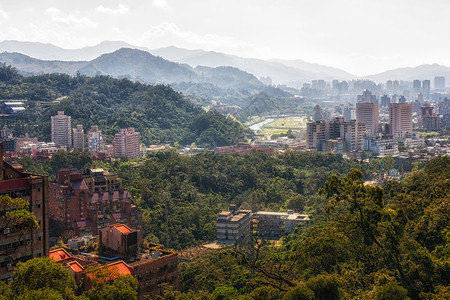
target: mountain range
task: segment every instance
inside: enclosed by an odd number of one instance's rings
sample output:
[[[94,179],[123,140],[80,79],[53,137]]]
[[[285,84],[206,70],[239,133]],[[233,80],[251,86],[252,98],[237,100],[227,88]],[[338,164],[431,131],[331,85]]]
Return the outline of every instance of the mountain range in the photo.
[[[94,46],[77,49],[64,49],[51,44],[33,42],[9,41],[0,42],[0,52],[19,53],[27,55],[13,58],[5,53],[1,54],[0,61],[4,62],[15,61],[13,65],[23,71],[32,73],[57,72],[72,74],[79,70],[87,75],[98,74],[107,74],[113,76],[126,76],[151,82],[165,82],[169,83],[189,80],[196,82],[211,82],[204,78],[220,76],[218,67],[232,67],[254,75],[257,78],[270,78],[275,83],[300,88],[302,83],[316,79],[333,80],[345,80],[358,79],[357,76],[340,69],[299,60],[286,60],[278,59],[264,60],[252,58],[246,58],[223,53],[198,49],[194,50],[185,49],[172,46],[150,50],[144,47],[139,47],[120,41],[106,41]],[[434,64],[429,64],[415,67],[400,68],[358,78],[372,80],[376,82],[385,82],[389,80],[396,80],[432,79],[436,76],[445,76],[450,83],[450,67]],[[155,64],[159,64],[155,58],[149,59],[144,52],[153,54],[170,62],[177,62],[178,66],[166,64],[168,71],[174,71],[173,75],[161,74],[158,70],[154,70]],[[105,56],[110,53],[115,53],[122,48],[138,50],[143,52],[134,52],[139,58],[127,57],[126,53],[121,53],[121,59],[126,59],[124,65],[119,61],[119,57]],[[211,70],[217,71],[214,76],[210,74]],[[138,59],[145,59],[139,64]],[[203,69],[207,66],[211,69]],[[31,58],[42,60],[37,61]]]
[[[204,83],[211,83],[223,89],[246,89],[250,91],[254,89],[258,90],[265,86],[253,75],[233,67],[224,66],[215,68],[200,66],[193,68],[186,64],[175,63],[153,55],[146,51],[127,48],[121,48],[111,53],[104,54],[90,61],[72,61],[44,60],[33,58],[23,54],[6,52],[0,53],[0,61],[15,67],[24,73],[31,74],[58,73],[64,73],[73,76],[78,74],[90,76],[97,75],[107,75],[118,78],[127,78],[147,83],[163,83],[167,84],[181,82]]]

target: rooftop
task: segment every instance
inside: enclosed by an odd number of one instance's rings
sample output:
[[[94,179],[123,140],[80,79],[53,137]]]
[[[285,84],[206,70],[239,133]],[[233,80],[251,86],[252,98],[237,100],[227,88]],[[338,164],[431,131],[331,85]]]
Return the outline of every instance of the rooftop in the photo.
[[[71,255],[65,250],[61,248],[60,249],[52,250],[49,253],[49,257],[53,259],[57,262],[64,260],[71,257]]]
[[[116,229],[123,234],[126,234],[132,232],[132,230],[127,226],[123,224],[119,225],[116,225],[112,227]]]
[[[70,261],[72,262],[68,262],[67,265],[74,271],[78,273],[79,272],[81,272],[85,269],[76,261]]]

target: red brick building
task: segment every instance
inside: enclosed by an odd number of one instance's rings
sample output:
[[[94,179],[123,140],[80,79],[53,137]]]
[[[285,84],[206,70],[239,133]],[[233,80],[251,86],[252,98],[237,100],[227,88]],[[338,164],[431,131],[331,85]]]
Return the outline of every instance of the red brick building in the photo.
[[[132,204],[130,193],[122,188],[116,189],[117,184],[103,185],[99,185],[101,191],[92,192],[86,183],[86,179],[91,185],[91,190],[97,181],[85,178],[82,173],[70,171],[69,169],[61,169],[58,173],[56,180],[49,185],[50,193],[50,205],[51,207],[50,216],[61,223],[66,230],[73,230],[79,235],[86,233],[97,235],[99,229],[109,226],[110,224],[121,223],[128,225],[131,229],[142,230],[142,211]],[[105,191],[106,187],[110,189]]]
[[[3,160],[3,146],[0,142],[0,195],[7,195],[13,198],[22,198],[30,203],[30,210],[36,217],[39,224],[39,228],[31,233],[22,230],[18,230],[13,227],[7,227],[0,225],[4,229],[0,233],[0,280],[8,281],[12,276],[13,271],[17,262],[27,260],[36,257],[47,256],[49,251],[48,245],[49,241],[48,227],[49,225],[48,213],[49,209],[48,194],[48,177],[46,176],[27,173],[20,168],[15,168]],[[5,213],[5,208],[0,208],[0,217]]]

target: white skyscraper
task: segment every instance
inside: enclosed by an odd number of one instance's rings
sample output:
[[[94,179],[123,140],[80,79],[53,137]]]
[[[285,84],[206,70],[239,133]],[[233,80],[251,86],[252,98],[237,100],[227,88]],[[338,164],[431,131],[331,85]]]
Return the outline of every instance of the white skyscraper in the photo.
[[[64,111],[58,111],[57,115],[51,117],[51,141],[55,143],[57,147],[58,146],[65,146],[67,151],[69,151],[71,147],[72,143],[71,136],[71,117],[64,115]]]

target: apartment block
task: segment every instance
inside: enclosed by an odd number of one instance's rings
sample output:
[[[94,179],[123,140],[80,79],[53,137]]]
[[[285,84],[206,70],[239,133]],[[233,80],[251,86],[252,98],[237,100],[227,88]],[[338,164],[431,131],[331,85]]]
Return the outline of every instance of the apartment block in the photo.
[[[48,177],[24,172],[19,166],[14,167],[3,160],[3,146],[0,142],[0,195],[6,195],[12,198],[16,198],[20,197],[30,203],[30,210],[35,216],[39,224],[39,228],[31,233],[29,231],[19,230],[11,225],[5,227],[0,224],[0,228],[3,228],[0,234],[0,280],[8,281],[11,280],[15,266],[20,261],[25,261],[29,259],[48,255],[49,248],[49,220]],[[0,216],[4,214],[7,208],[0,208]]]
[[[78,124],[73,130],[73,149],[80,151],[84,151],[84,130],[82,125],[80,124]]]
[[[72,132],[71,125],[71,117],[64,115],[64,111],[58,111],[57,115],[51,117],[51,141],[57,146],[65,146],[67,151],[69,151],[72,145],[72,141],[71,136]]]
[[[364,123],[366,126],[366,132],[369,134],[375,134],[378,132],[379,120],[379,103],[356,103],[356,118],[358,123]]]
[[[363,148],[363,139],[366,129],[366,125],[353,120],[349,122],[345,122],[343,117],[338,117],[331,121],[320,121],[309,123],[307,125],[306,143],[308,149],[314,149],[318,151],[326,151],[329,144],[327,140],[335,140],[339,138],[344,138],[345,144],[344,151],[361,151]]]
[[[93,125],[95,126],[91,126],[90,130],[89,130],[87,139],[88,143],[88,150],[90,153],[94,152],[98,152],[103,150],[103,140],[102,133],[99,129],[97,125]]]
[[[412,132],[412,103],[391,103],[389,106],[389,131],[392,136],[398,132]]]
[[[240,246],[244,246],[250,241],[251,233],[251,210],[237,210],[235,205],[230,205],[229,211],[225,211],[220,213],[217,221],[217,242],[220,243],[232,245],[236,244]]]
[[[140,152],[140,133],[136,132],[134,128],[131,127],[126,129],[121,129],[120,133],[116,134],[113,144],[113,157],[119,157],[117,158],[125,157],[132,158],[139,157],[141,153]]]
[[[295,213],[291,211],[285,212],[272,212],[260,211],[253,214],[253,225],[256,232],[259,237],[263,237],[271,239],[276,239],[280,237],[285,234],[289,234],[294,232],[295,228],[299,225],[308,225],[310,221],[309,216],[304,214]]]

